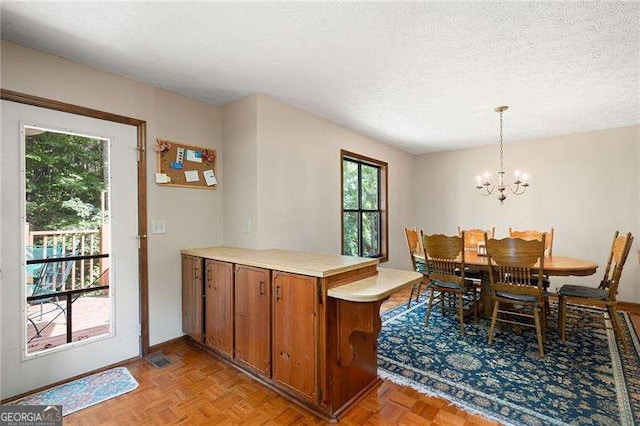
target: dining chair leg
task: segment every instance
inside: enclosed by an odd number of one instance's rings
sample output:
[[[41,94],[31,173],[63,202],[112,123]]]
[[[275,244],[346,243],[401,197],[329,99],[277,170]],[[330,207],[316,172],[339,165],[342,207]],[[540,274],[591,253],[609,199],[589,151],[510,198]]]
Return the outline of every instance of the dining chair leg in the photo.
[[[444,318],[445,314],[445,298],[447,297],[447,293],[440,292],[440,302],[441,314]]]
[[[546,303],[547,304],[548,303],[548,299],[544,298],[542,306],[540,310],[541,312],[541,330],[542,338],[543,342],[546,342],[547,317]]]
[[[458,314],[460,325],[461,333],[463,336],[465,335],[464,324],[463,294],[462,293],[458,293]]]
[[[412,285],[409,299],[407,305],[407,309],[410,308],[411,300],[412,300],[415,289],[415,285],[416,284]]]
[[[478,290],[477,292],[474,288],[473,293],[474,313],[474,323],[478,323],[479,300]]]
[[[542,334],[541,325],[540,314],[539,309],[541,308],[537,305],[535,305],[534,308],[534,318],[536,329],[537,339],[539,348],[539,352],[541,357],[544,357],[544,351]],[[541,309],[544,310],[544,306],[542,306]]]
[[[616,340],[621,340],[623,345],[624,352],[626,353],[628,350],[628,345],[627,340],[623,334],[618,315],[616,307],[608,304],[607,306],[607,310],[609,314],[610,319],[614,329],[614,332],[616,336]]]
[[[499,306],[499,301],[495,299],[494,303],[494,307],[492,317],[491,325],[489,331],[489,344],[492,344],[493,339],[494,329],[496,323]]]
[[[417,284],[416,295],[416,303],[418,303],[422,287],[422,281],[421,281]]]
[[[567,309],[566,298],[563,296],[559,296],[559,320],[560,334],[561,342],[565,343],[566,337],[566,321]]]
[[[433,304],[434,294],[434,288],[432,287],[430,291],[429,301],[425,321],[425,326],[429,327],[429,320]],[[442,299],[442,294],[441,297]]]

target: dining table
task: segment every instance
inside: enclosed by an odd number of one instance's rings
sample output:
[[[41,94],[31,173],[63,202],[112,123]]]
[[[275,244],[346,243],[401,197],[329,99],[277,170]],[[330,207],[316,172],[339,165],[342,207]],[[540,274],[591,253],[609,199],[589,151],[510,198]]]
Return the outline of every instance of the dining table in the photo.
[[[582,259],[564,256],[553,255],[551,256],[545,256],[543,260],[543,273],[548,276],[589,276],[595,274],[598,267],[597,264],[589,260]],[[492,308],[489,278],[489,269],[488,256],[480,254],[476,251],[468,250],[465,253],[465,267],[482,272],[482,293],[481,297],[483,304],[484,316],[491,316]],[[418,261],[425,262],[425,257],[423,252],[414,252],[413,256]],[[538,263],[532,268],[533,272],[538,267]]]

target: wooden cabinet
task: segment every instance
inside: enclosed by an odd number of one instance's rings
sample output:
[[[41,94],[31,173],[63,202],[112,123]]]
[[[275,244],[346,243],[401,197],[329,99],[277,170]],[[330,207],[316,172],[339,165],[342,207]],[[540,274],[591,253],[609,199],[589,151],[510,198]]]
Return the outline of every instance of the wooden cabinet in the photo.
[[[206,276],[205,283],[205,345],[222,353],[231,358],[233,357],[234,345],[233,346],[234,334],[234,318],[233,311],[234,303],[233,280],[233,264],[207,259],[205,263]]]
[[[182,331],[193,339],[198,342],[202,342],[202,319],[203,315],[202,304],[203,289],[202,272],[202,258],[185,255],[182,255]]]
[[[318,352],[317,348],[318,338],[318,287],[317,278],[306,276],[274,271],[272,280],[273,300],[273,325],[272,329],[273,337],[273,348],[272,355],[273,367],[272,378],[304,398],[315,403],[318,399],[317,386],[318,382],[317,371]]]
[[[336,421],[380,381],[377,375],[376,343],[381,326],[379,314],[382,298],[371,302],[354,302],[328,295],[331,289],[356,281],[368,279],[377,275],[375,264],[361,266],[351,265],[331,275],[323,276],[326,265],[342,265],[344,258],[273,250],[275,260],[255,260],[256,250],[222,249],[219,256],[211,255],[208,250],[193,249],[182,256],[182,291],[183,331],[195,341],[286,397],[305,407],[325,420]],[[285,268],[302,260],[311,265],[298,268],[294,272],[309,271],[309,275],[278,271],[277,264]]]
[[[235,265],[235,356],[237,361],[265,377],[270,377],[271,369],[271,328],[270,301],[271,293],[270,270],[242,265]]]

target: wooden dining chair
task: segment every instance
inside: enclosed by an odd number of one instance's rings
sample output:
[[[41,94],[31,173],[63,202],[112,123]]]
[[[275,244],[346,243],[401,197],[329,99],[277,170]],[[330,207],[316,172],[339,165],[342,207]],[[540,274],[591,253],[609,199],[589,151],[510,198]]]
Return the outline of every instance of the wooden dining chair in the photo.
[[[460,226],[458,226],[458,235],[461,236],[464,234],[463,241],[464,239],[464,249],[468,252],[477,252],[479,244],[485,241],[484,236],[486,232],[492,239],[495,235],[495,227],[492,227],[486,231],[481,229],[475,228],[466,230],[462,230]],[[475,288],[478,293],[482,293],[482,286],[483,272],[477,268],[467,267],[465,271],[467,279],[473,280]]]
[[[424,324],[428,327],[434,300],[439,299],[442,315],[448,309],[456,309],[461,333],[465,335],[464,325],[465,305],[468,312],[473,312],[475,321],[477,321],[478,309],[478,294],[475,290],[471,281],[465,278],[464,232],[462,236],[448,236],[441,234],[423,235],[424,254],[428,273],[431,281],[429,286],[430,292],[429,303]],[[446,296],[453,296],[450,306],[445,306],[445,300]]]
[[[617,295],[620,277],[634,238],[630,232],[621,237],[616,230],[613,240],[603,279],[597,288],[575,285],[564,285],[558,290],[559,300],[559,322],[561,341],[565,342],[567,318],[578,319],[580,321],[571,321],[575,324],[578,323],[585,324],[584,315],[570,315],[567,311],[568,302],[577,305],[598,306],[606,308],[612,328],[606,320],[603,325],[598,325],[599,328],[613,329],[617,340],[621,342],[626,353],[628,349],[628,344],[622,332],[617,309]],[[602,320],[601,315],[598,322]]]
[[[515,230],[509,227],[509,237],[525,239],[526,240],[535,240],[542,241],[542,237],[545,236],[545,256],[552,256],[553,250],[554,228],[552,227],[549,231],[543,232],[536,230]],[[545,289],[548,289],[550,285],[550,280],[548,275],[543,275],[543,285]],[[550,314],[550,307],[547,298],[545,308],[547,314]],[[532,282],[537,282],[537,276],[535,273],[532,277]]]
[[[490,238],[494,238],[495,234],[495,226],[485,231],[477,228],[462,230],[460,226],[458,226],[458,235],[461,236],[464,231],[464,246],[465,250],[470,251],[477,251],[478,245],[480,243],[485,243],[485,237],[484,239],[485,232]]]
[[[552,256],[553,254],[554,228],[552,227],[549,231],[543,232],[536,230],[515,230],[509,227],[509,237],[515,238],[519,238],[527,240],[537,240],[542,241],[542,236],[545,235],[545,256]]]
[[[546,333],[546,312],[544,308],[547,295],[542,282],[544,267],[544,257],[545,237],[543,234],[542,241],[513,238],[496,239],[485,237],[487,252],[489,259],[489,272],[491,293],[494,301],[493,315],[489,332],[489,344],[493,342],[494,329],[497,322],[535,328],[540,355],[544,357],[544,348],[543,344]],[[534,324],[510,319],[514,317],[533,319]],[[537,274],[537,282],[532,282],[533,271]],[[509,315],[504,318],[498,318],[498,314]]]
[[[414,226],[414,228],[404,228],[409,254],[414,271],[421,273],[423,276],[422,280],[416,283],[412,286],[410,296],[406,307],[409,308],[414,294],[416,295],[416,302],[418,302],[423,285],[426,289],[429,283],[429,279],[425,263],[417,260],[413,254],[423,254],[422,239],[422,231],[417,230]]]

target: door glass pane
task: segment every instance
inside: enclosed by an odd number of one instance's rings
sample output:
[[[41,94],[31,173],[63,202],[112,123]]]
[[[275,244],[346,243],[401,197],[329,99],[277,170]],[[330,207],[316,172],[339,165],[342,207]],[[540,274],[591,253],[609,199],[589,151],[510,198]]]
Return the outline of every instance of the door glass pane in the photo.
[[[358,166],[355,162],[343,160],[343,209],[358,209]]]
[[[111,301],[108,288],[99,288],[110,285],[108,255],[110,251],[109,202],[108,172],[109,168],[109,146],[107,140],[57,132],[35,127],[25,126],[25,165],[26,221],[25,225],[26,295],[27,354],[30,354],[76,341],[111,333]],[[107,255],[101,258],[79,259],[73,257],[99,255]],[[72,308],[69,316],[69,304]]]
[[[363,257],[369,257],[378,256],[380,253],[379,237],[380,221],[380,214],[377,212],[363,212],[362,224],[363,252]]]
[[[362,178],[362,208],[370,210],[378,210],[378,178],[379,168],[362,164],[361,168]]]
[[[345,212],[343,215],[343,251],[344,255],[354,256],[358,256],[358,212]]]

